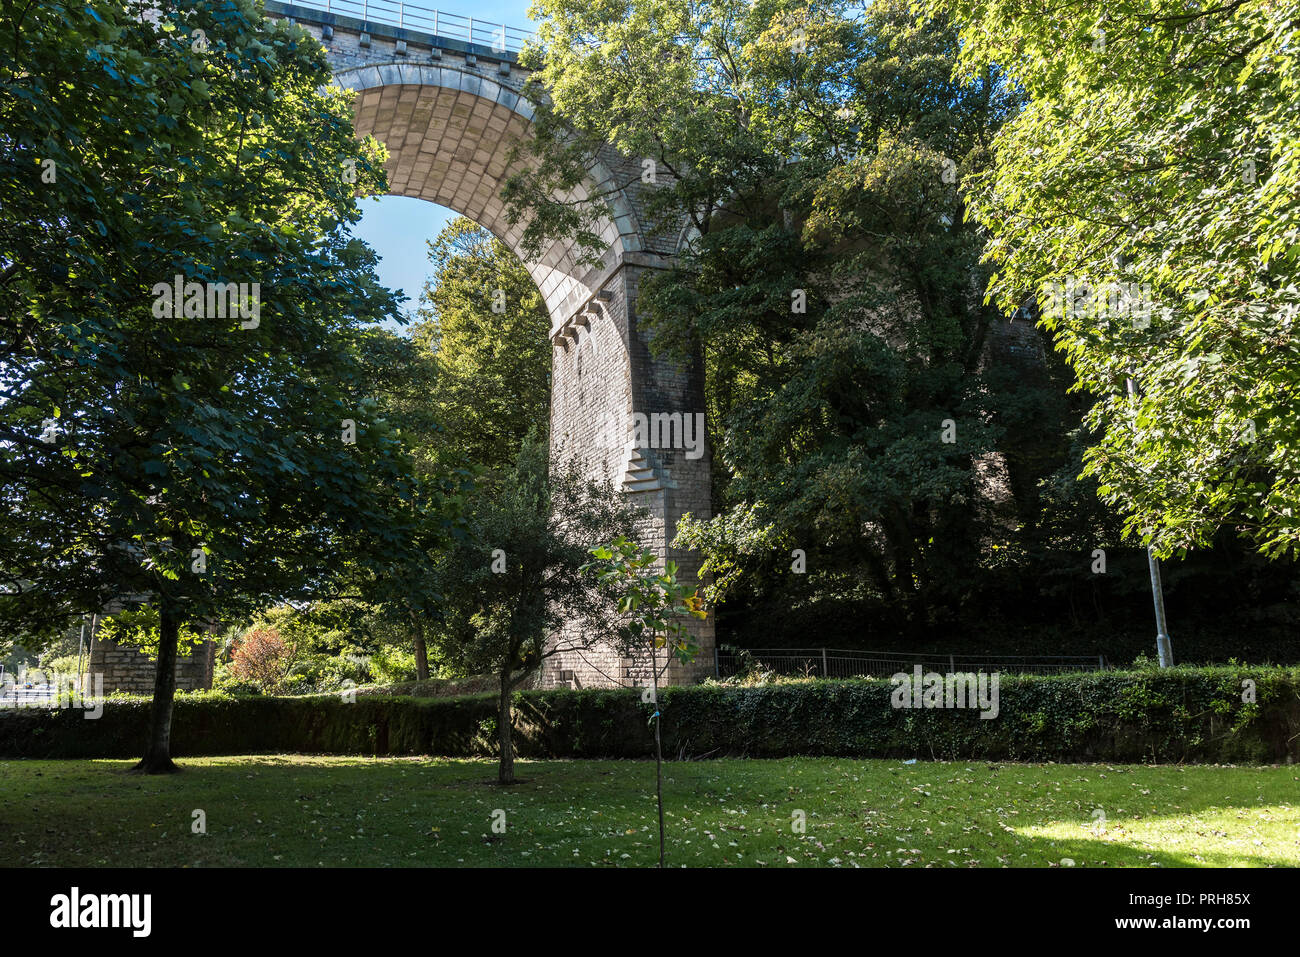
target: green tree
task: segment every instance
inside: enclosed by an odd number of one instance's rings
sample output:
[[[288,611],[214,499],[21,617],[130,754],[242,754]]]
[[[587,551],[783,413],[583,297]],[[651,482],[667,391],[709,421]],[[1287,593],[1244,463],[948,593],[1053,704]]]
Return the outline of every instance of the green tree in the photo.
[[[657,348],[687,358],[698,348],[704,355],[719,510],[712,529],[682,543],[717,543],[762,576],[761,589],[783,589],[803,601],[836,594],[865,597],[859,580],[887,602],[898,627],[933,625],[941,608],[958,608],[994,524],[974,504],[984,493],[975,463],[998,447],[1000,407],[1031,384],[989,376],[988,334],[999,313],[978,301],[983,234],[965,220],[953,170],[986,164],[988,144],[1017,101],[993,69],[971,87],[951,79],[957,32],[943,19],[916,22],[903,0],[881,0],[862,12],[849,3],[727,2],[688,6],[655,0],[593,8],[565,0],[542,0],[544,53],[537,54],[538,77],[551,93],[555,117],[543,118],[537,170],[517,176],[512,200],[539,228],[572,226],[572,209],[546,203],[543,188],[579,165],[579,150],[607,141],[666,170],[647,202],[665,228],[686,219],[698,235],[669,270],[642,283],[639,305]],[[792,577],[789,558],[756,566],[753,556],[776,542],[805,551],[815,575]],[[721,541],[744,527],[754,532],[745,543]],[[563,120],[578,133],[546,138]]]
[[[157,675],[148,747],[140,771],[171,771],[170,730],[178,636],[185,624],[248,611],[267,600],[304,600],[336,583],[342,553],[380,573],[400,560],[438,495],[418,474],[368,392],[359,327],[394,313],[395,301],[373,276],[374,255],[346,231],[358,217],[355,194],[382,189],[381,148],[356,144],[345,92],[328,88],[329,71],[320,46],[298,27],[268,23],[250,0],[159,4],[152,9],[55,3],[4,8],[0,18],[0,136],[7,144],[0,184],[0,292],[5,323],[0,475],[6,506],[0,572],[9,584],[0,609],[6,619],[37,621],[97,611],[113,596],[145,595],[160,615]],[[239,296],[212,304],[216,283],[247,284]]]
[[[1027,107],[996,137],[993,165],[962,182],[973,214],[992,234],[986,254],[997,267],[987,294],[1008,311],[1036,297],[1081,386],[1095,398],[1087,419],[1099,436],[1086,455],[1087,472],[1100,480],[1102,496],[1125,513],[1125,529],[1165,554],[1209,543],[1218,529],[1239,528],[1269,556],[1300,553],[1298,392],[1294,321],[1300,313],[1300,170],[1297,50],[1300,8],[1295,1],[1194,6],[1166,0],[1106,6],[1076,2],[1041,7],[1012,0],[927,0],[921,6],[965,23],[960,71],[969,77],[996,63],[1030,95]]]
[[[424,287],[411,338],[387,343],[386,350],[404,352],[406,361],[388,363],[395,380],[384,384],[389,419],[400,424],[424,470],[432,476],[451,476],[446,496],[458,506],[470,502],[476,484],[513,472],[521,449],[529,433],[545,429],[549,411],[550,375],[549,321],[547,311],[527,271],[505,245],[468,219],[456,218],[428,246],[435,277]],[[411,632],[418,681],[429,678],[428,634],[445,626],[445,604],[437,577],[428,577],[426,565],[389,579],[388,594],[376,610],[407,620]],[[424,556],[436,562],[442,559],[426,551]]]
[[[663,868],[665,859],[665,836],[662,783],[661,709],[658,700],[659,679],[673,659],[687,665],[698,655],[699,647],[683,621],[686,616],[704,619],[708,614],[696,589],[677,581],[677,565],[668,560],[660,571],[656,555],[624,537],[590,550],[596,560],[583,566],[582,572],[591,574],[618,598],[618,612],[625,617],[620,632],[620,643],[629,654],[649,654],[651,683],[649,701],[654,710],[650,720],[654,727],[659,838],[659,867]],[[659,664],[659,651],[664,651],[664,664]]]
[[[408,337],[374,327],[367,330],[364,345],[368,388],[378,401],[379,415],[394,427],[401,442],[412,452],[417,476],[437,491],[442,508],[426,509],[413,516],[418,521],[410,546],[401,563],[379,570],[349,563],[344,586],[336,596],[347,600],[336,609],[351,609],[351,626],[359,633],[368,635],[373,650],[397,644],[411,647],[417,681],[425,681],[431,676],[426,632],[440,617],[440,598],[433,583],[431,553],[441,546],[452,526],[458,529],[463,495],[471,487],[472,471],[445,453],[449,437],[440,422],[449,411],[440,401],[438,358],[421,339],[420,330]]]
[[[424,288],[412,339],[433,354],[437,369],[432,406],[442,429],[437,442],[429,448],[436,459],[451,468],[505,471],[513,467],[521,445],[531,430],[546,430],[549,415],[550,381],[549,317],[541,296],[525,268],[505,245],[467,218],[453,219],[428,247],[435,276]]]
[[[531,279],[516,257],[499,241],[466,218],[456,218],[428,246],[435,277],[423,289],[416,321],[409,337],[373,330],[369,340],[373,384],[383,411],[415,455],[420,473],[440,483],[450,508],[458,507],[482,475],[509,472],[529,431],[545,426],[549,405],[549,354],[547,312]],[[356,623],[359,628],[407,629],[414,654],[417,681],[430,678],[428,634],[442,625],[443,606],[437,582],[428,574],[443,532],[440,518],[433,524],[430,548],[420,550],[420,561],[393,574],[358,582],[371,599],[370,614]]]
[[[148,656],[156,658],[159,652],[160,640],[160,618],[157,608],[145,603],[135,607],[127,608],[101,620],[96,638],[133,646]],[[178,630],[178,650],[189,651],[207,638],[200,622],[190,621]]]
[[[546,442],[535,437],[525,442],[511,470],[479,485],[467,509],[469,533],[443,552],[435,581],[442,600],[443,622],[438,631],[438,656],[465,674],[492,673],[498,677],[499,784],[514,784],[514,763],[512,693],[559,650],[578,650],[615,637],[617,621],[612,604],[581,571],[590,544],[630,532],[639,514],[611,484],[587,480],[576,465],[550,467]]]

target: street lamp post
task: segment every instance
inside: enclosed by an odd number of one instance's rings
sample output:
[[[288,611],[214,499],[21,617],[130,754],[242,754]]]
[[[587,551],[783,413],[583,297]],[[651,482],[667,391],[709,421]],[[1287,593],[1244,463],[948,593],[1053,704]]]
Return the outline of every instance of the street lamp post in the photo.
[[[1148,546],[1147,552],[1157,630],[1157,653],[1160,667],[1167,668],[1173,665],[1172,645],[1167,626],[1159,559],[1155,555],[1153,546]],[[1126,380],[1128,396],[1132,397],[1136,396],[1136,386],[1134,378],[1130,377]]]

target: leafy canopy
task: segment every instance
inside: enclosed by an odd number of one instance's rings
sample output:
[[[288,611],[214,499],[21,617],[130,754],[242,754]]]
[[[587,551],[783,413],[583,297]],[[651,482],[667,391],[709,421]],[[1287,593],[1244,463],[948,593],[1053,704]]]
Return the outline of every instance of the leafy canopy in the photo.
[[[1014,0],[923,0],[918,6],[963,22],[960,70],[969,78],[995,63],[1028,92],[1028,106],[996,136],[993,165],[963,182],[973,216],[992,234],[986,257],[998,267],[987,293],[1008,312],[1035,297],[1077,375],[1078,386],[1096,396],[1087,421],[1101,436],[1087,454],[1087,472],[1100,478],[1102,495],[1125,512],[1127,529],[1164,554],[1206,544],[1220,527],[1240,530],[1271,556],[1300,554],[1300,376],[1295,321],[1300,314],[1300,124],[1299,5],[1293,1],[1193,6],[1173,0],[1151,0],[1103,7],[1075,1],[1045,7]],[[1077,293],[1064,301],[1067,281]]]

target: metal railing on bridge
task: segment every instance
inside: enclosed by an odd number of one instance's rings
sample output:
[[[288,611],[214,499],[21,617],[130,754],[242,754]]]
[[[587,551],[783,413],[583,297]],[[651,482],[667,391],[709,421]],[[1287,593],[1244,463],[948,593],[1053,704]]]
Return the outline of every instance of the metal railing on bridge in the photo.
[[[1070,672],[1105,670],[1107,666],[1104,656],[1007,656],[956,654],[921,654],[814,648],[810,649],[748,649],[737,651],[715,650],[715,676],[721,678],[732,677],[757,666],[782,676],[843,678],[858,677],[887,678],[900,672],[910,674],[918,664],[924,672],[963,673],[1052,674]]]
[[[365,22],[379,23],[431,34],[439,37],[479,45],[501,52],[518,53],[527,40],[534,36],[534,32],[488,21],[392,0],[285,0],[299,6],[355,18]]]

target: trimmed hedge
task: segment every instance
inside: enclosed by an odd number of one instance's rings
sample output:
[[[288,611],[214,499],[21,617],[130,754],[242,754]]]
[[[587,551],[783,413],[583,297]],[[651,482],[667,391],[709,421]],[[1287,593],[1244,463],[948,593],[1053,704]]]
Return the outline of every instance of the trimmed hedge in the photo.
[[[662,690],[664,754],[678,758],[811,755],[936,759],[1132,762],[1291,762],[1300,756],[1300,668],[1222,668],[1001,677],[998,718],[981,719],[977,710],[891,708],[891,685],[884,680],[812,681],[753,687],[709,685]],[[348,704],[333,696],[294,698],[196,696],[177,700],[172,731],[173,752],[176,757],[269,752],[387,755],[493,756],[496,700],[483,695],[450,699],[362,697]],[[516,745],[522,757],[643,758],[653,754],[648,711],[635,690],[527,691],[516,695]],[[129,758],[138,756],[147,736],[149,701],[107,701],[102,718],[87,721],[80,710],[0,710],[0,758]],[[1256,703],[1243,702],[1243,680],[1255,682]]]

